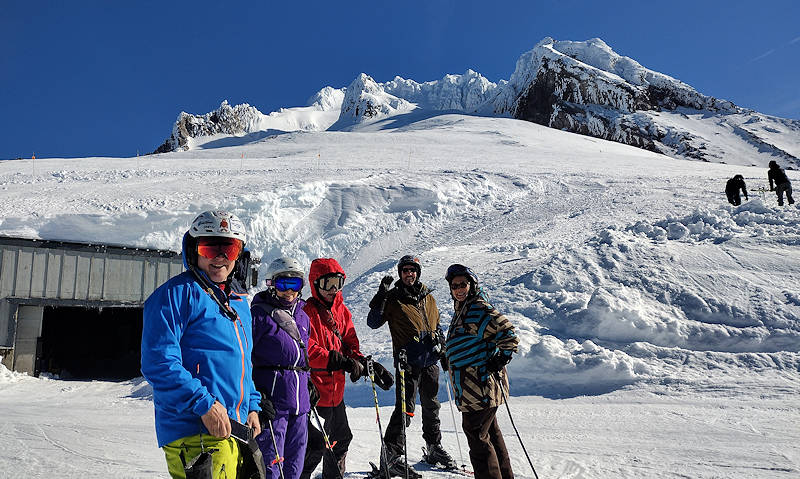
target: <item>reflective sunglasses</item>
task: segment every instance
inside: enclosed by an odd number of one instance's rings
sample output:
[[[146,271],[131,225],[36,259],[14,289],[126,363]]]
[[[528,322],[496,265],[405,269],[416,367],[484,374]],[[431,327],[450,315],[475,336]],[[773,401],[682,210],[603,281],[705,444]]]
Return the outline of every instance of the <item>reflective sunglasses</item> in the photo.
[[[197,252],[199,255],[209,259],[213,259],[220,255],[224,255],[229,260],[237,260],[244,246],[241,241],[237,239],[223,239],[211,237],[202,237],[197,239]]]
[[[267,280],[266,282],[267,286],[273,286],[277,290],[283,292],[288,290],[292,290],[297,292],[301,291],[304,285],[304,281],[303,278],[297,277],[285,277],[281,276],[283,277],[278,277],[273,280]]]
[[[339,274],[335,274],[333,275],[327,275],[317,279],[316,284],[319,289],[326,291],[330,291],[334,289],[341,290],[343,286],[345,279],[343,275]]]
[[[403,274],[410,273],[417,273],[417,269],[413,267],[405,267],[401,269],[401,273]]]
[[[468,288],[470,284],[469,282],[462,282],[458,283],[451,283],[450,285],[450,289],[453,290],[458,290],[466,288]]]

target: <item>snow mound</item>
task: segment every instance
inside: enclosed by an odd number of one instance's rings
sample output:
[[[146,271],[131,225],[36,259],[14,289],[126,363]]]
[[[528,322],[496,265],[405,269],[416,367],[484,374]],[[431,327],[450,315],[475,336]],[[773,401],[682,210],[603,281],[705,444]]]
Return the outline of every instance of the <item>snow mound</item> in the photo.
[[[6,366],[0,363],[0,385],[13,383],[30,377],[24,373],[20,373],[7,369]],[[0,361],[2,358],[0,356]]]
[[[335,89],[329,86],[327,86],[311,97],[307,102],[309,107],[317,107],[322,111],[329,111],[334,110],[338,111],[340,109],[346,90],[345,88]]]
[[[602,394],[636,382],[645,379],[654,372],[645,362],[629,355],[624,352],[603,347],[590,340],[579,342],[574,339],[563,340],[551,335],[542,335],[537,338],[524,332],[525,321],[517,321],[510,315],[518,330],[522,330],[520,356],[508,366],[513,381],[514,393],[523,393],[534,392],[538,395],[559,397]]]
[[[682,356],[704,357],[710,352],[730,355],[726,363],[749,369],[755,363],[794,363],[800,347],[800,303],[792,269],[784,259],[786,255],[800,253],[800,216],[797,209],[768,208],[756,199],[737,208],[699,209],[683,217],[669,217],[655,222],[639,221],[626,227],[608,226],[582,245],[570,246],[553,254],[537,269],[512,280],[503,295],[516,312],[534,321],[537,336],[517,371],[537,387],[546,389],[549,382],[580,388],[583,377],[599,376],[601,380],[586,380],[594,389],[606,383],[625,383],[665,374],[664,364],[654,365],[649,358],[669,356],[663,351],[680,351]],[[755,244],[768,246],[756,254]],[[524,297],[524,303],[508,299]]]
[[[705,208],[698,208],[691,214],[679,218],[669,215],[663,220],[653,223],[640,221],[626,228],[626,230],[646,236],[656,242],[665,242],[669,240],[680,240],[692,242],[709,241],[719,243],[741,235],[763,236],[776,235],[800,235],[800,225],[797,220],[796,210],[790,209],[786,210],[768,207],[758,198],[737,207],[723,207],[723,209],[713,210]],[[610,242],[612,234],[608,231],[602,234]]]

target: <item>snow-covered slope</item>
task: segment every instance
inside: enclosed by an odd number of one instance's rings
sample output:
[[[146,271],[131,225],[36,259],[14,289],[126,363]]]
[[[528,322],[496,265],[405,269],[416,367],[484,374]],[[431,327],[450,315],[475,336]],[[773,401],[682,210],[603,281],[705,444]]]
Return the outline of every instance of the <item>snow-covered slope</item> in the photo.
[[[443,306],[450,302],[439,278],[450,261],[466,261],[485,273],[488,289],[523,328],[526,359],[518,362],[520,374],[531,381],[530,393],[558,395],[644,381],[660,381],[671,369],[660,348],[703,358],[710,351],[729,354],[728,364],[744,361],[740,355],[757,354],[782,367],[796,368],[800,346],[800,293],[793,287],[792,272],[797,266],[798,210],[774,208],[774,198],[756,199],[755,187],[765,184],[765,170],[679,161],[622,145],[508,119],[441,114],[393,128],[377,119],[375,131],[288,133],[242,147],[205,149],[144,159],[103,162],[37,160],[35,177],[29,174],[23,161],[3,163],[0,233],[55,239],[98,241],[176,249],[185,225],[195,211],[223,203],[246,217],[252,231],[250,246],[255,254],[268,259],[282,253],[299,256],[306,264],[318,256],[339,257],[353,279],[348,287],[356,314],[362,316],[377,280],[392,269],[392,260],[404,252],[415,251],[425,259],[425,278],[438,286],[436,296]],[[726,178],[743,172],[755,199],[739,208],[728,207],[721,192]],[[386,337],[373,345],[371,336],[365,344],[387,354]],[[553,374],[559,361],[571,374]],[[32,183],[40,193],[36,198],[26,197]],[[136,228],[145,216],[148,228]]]
[[[766,184],[766,169],[677,160],[641,149],[512,119],[453,114],[429,115],[418,109],[403,116],[374,119],[351,131],[298,131],[267,137],[251,144],[175,152],[139,158],[44,159],[0,162],[0,234],[178,249],[183,232],[198,211],[218,207],[232,209],[244,219],[250,231],[249,248],[267,264],[281,254],[295,255],[307,266],[314,257],[336,257],[349,273],[344,292],[364,350],[390,366],[391,349],[388,330],[371,331],[365,323],[368,304],[384,274],[396,274],[395,262],[402,254],[417,253],[423,261],[422,280],[432,287],[447,327],[453,307],[443,275],[449,263],[462,262],[475,269],[495,306],[515,323],[522,347],[511,366],[513,404],[527,444],[547,477],[716,477],[790,477],[800,471],[796,449],[800,383],[800,294],[795,279],[800,266],[800,209],[778,206],[771,192],[762,197],[755,191]],[[147,438],[151,425],[146,387],[137,381],[116,387],[17,377],[0,369],[0,445],[0,470],[18,470],[35,478],[50,460],[30,451],[102,471],[90,478],[118,472],[140,477],[163,477],[162,457]],[[365,471],[377,453],[369,390],[364,383],[348,384],[347,400],[363,453],[352,459],[352,471]],[[106,438],[118,437],[118,417],[134,422],[137,445],[120,449],[92,439],[85,447],[76,437],[88,428]],[[745,175],[751,200],[736,209],[725,202],[724,181],[737,173]],[[502,422],[520,477],[532,477],[511,435],[511,427]],[[95,407],[108,414],[115,407],[124,411],[106,424],[92,419],[77,425]],[[68,404],[57,420],[37,415],[36,404]],[[421,437],[412,427],[409,449],[417,458]],[[103,400],[99,407],[80,399],[92,393]],[[138,458],[118,462],[118,449]],[[446,444],[455,452],[455,439],[446,432]],[[385,393],[380,403],[390,405],[393,393]],[[20,398],[43,397],[31,405]]]

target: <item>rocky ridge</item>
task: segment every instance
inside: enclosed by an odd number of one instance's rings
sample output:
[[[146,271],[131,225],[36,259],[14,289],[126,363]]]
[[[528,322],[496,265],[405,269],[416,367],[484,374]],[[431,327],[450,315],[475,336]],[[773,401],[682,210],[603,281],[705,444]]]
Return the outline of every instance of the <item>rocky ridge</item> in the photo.
[[[495,116],[506,116],[576,133],[623,143],[680,158],[744,164],[765,164],[771,159],[784,160],[789,167],[800,166],[800,121],[780,119],[739,107],[729,101],[701,94],[689,85],[667,75],[647,69],[634,60],[618,54],[598,37],[584,42],[558,41],[548,37],[520,56],[510,80],[494,83],[471,69],[460,75],[446,75],[440,80],[421,83],[398,76],[385,83],[379,83],[363,72],[346,88],[325,87],[310,99],[307,107],[284,110],[265,115],[248,104],[230,106],[226,101],[215,111],[202,115],[180,114],[167,141],[157,149],[156,153],[191,148],[190,138],[219,134],[241,136],[274,127],[275,121],[280,115],[279,130],[350,130],[360,125],[414,110],[452,111]],[[291,110],[312,110],[323,113],[326,120],[293,121]]]

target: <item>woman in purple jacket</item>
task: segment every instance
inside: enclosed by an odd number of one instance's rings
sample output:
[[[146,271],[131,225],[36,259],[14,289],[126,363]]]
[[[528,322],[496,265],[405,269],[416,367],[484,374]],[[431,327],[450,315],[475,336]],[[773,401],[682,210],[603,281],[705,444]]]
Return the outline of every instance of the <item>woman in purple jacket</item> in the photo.
[[[253,376],[256,387],[262,395],[262,419],[263,431],[257,438],[268,471],[273,479],[279,479],[282,466],[284,479],[297,479],[302,472],[307,440],[307,415],[310,410],[308,382],[310,378],[306,348],[309,334],[309,318],[303,310],[305,303],[300,297],[304,282],[304,270],[295,258],[281,257],[271,263],[267,272],[267,290],[258,293],[250,306],[253,319]]]

